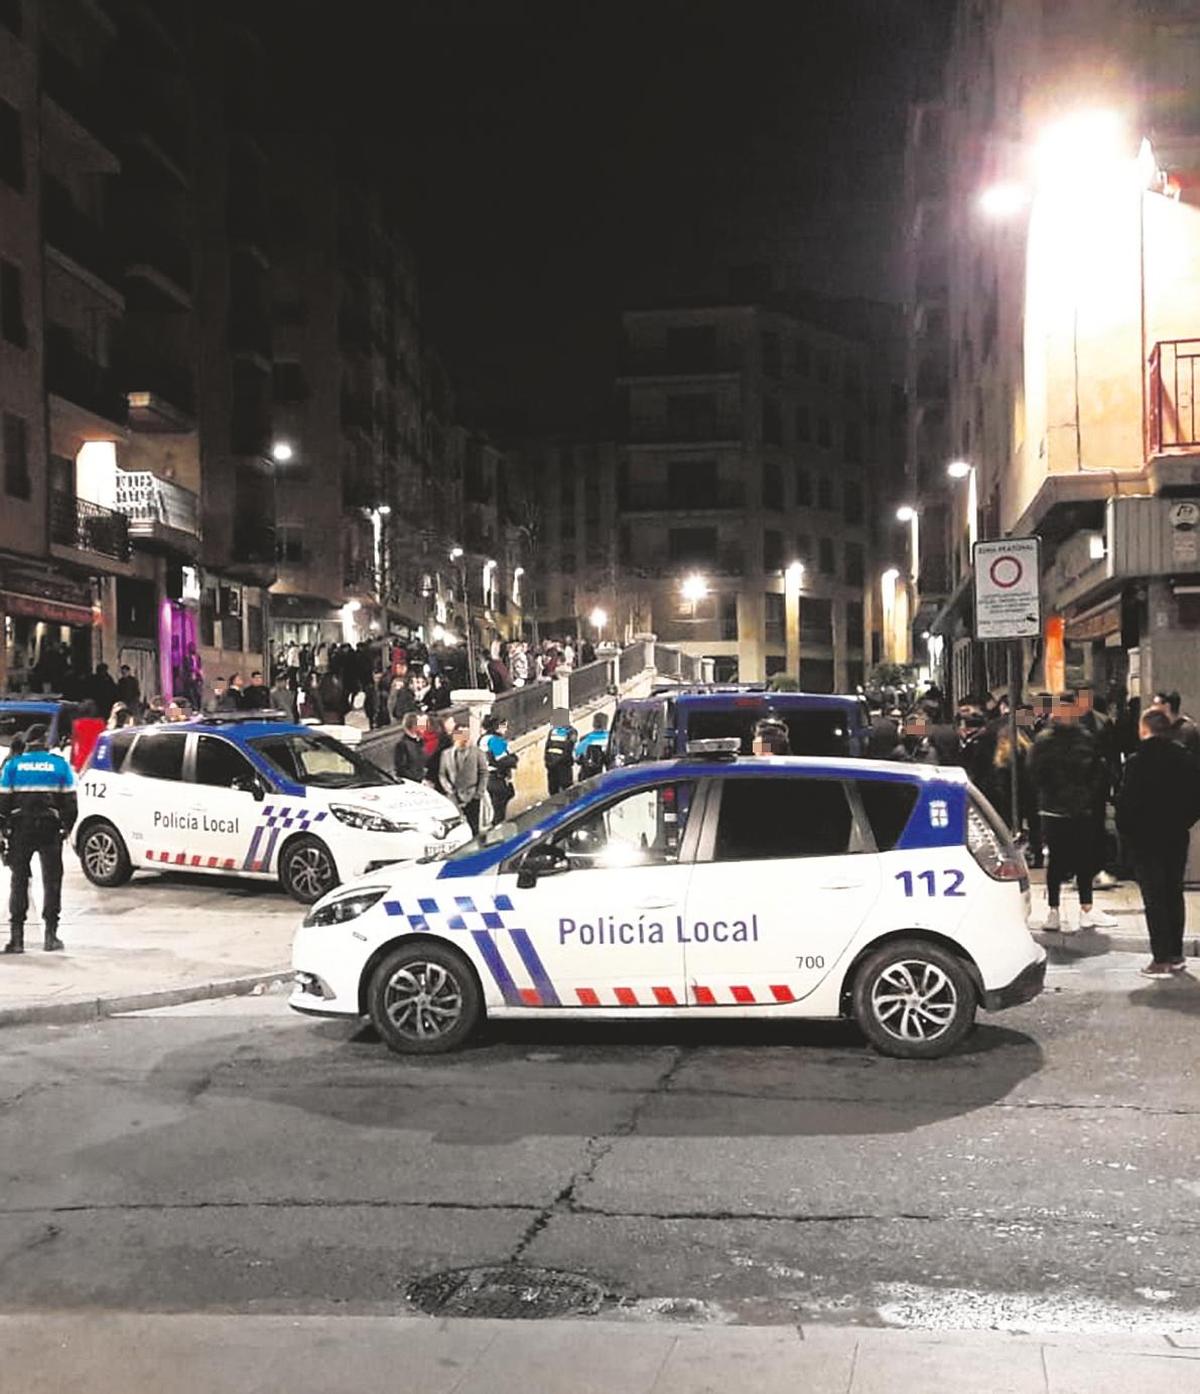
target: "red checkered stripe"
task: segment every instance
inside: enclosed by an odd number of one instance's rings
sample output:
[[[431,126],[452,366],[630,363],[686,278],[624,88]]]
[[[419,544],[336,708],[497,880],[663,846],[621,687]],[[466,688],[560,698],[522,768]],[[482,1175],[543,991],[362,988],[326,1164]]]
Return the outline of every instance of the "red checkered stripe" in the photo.
[[[796,1000],[793,990],[785,984],[774,984],[756,991],[747,985],[732,985],[719,994],[708,986],[693,985],[691,991],[694,1005],[705,1006],[786,1004]],[[665,986],[654,986],[640,994],[630,987],[616,987],[600,990],[588,987],[580,987],[575,990],[580,1005],[587,1007],[600,1007],[614,1005],[633,1007],[646,1006],[684,1006],[672,988]]]
[[[148,849],[145,853],[146,860],[171,865],[215,869],[232,870],[236,868],[236,861],[232,858],[205,857],[199,854],[191,854],[184,852],[173,853],[164,851],[158,852]]]

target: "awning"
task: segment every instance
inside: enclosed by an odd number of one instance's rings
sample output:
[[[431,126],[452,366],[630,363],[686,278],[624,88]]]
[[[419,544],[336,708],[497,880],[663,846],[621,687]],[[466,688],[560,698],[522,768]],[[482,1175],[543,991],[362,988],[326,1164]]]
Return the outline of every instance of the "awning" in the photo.
[[[73,626],[92,626],[95,621],[93,608],[57,600],[0,590],[0,606],[10,615],[16,615]]]

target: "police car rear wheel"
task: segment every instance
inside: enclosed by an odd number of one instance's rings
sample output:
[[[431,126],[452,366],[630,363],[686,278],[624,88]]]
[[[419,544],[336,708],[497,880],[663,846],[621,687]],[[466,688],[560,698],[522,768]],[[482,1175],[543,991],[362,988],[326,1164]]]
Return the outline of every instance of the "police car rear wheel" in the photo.
[[[864,961],[855,981],[853,1000],[855,1019],[874,1048],[884,1055],[907,1059],[936,1058],[950,1053],[968,1033],[974,1024],[977,1001],[975,988],[964,964],[957,956],[938,945],[918,940],[902,940],[888,945]]]
[[[338,884],[337,870],[331,854],[319,839],[309,836],[301,836],[288,843],[280,859],[280,880],[285,891],[302,904],[312,904]]]
[[[132,874],[132,864],[126,847],[115,827],[107,822],[98,821],[90,825],[83,834],[79,848],[81,866],[87,879],[97,886],[114,887],[127,883]]]
[[[372,976],[368,996],[370,1019],[390,1049],[400,1054],[432,1054],[452,1051],[463,1044],[482,1019],[482,998],[479,986],[467,963],[457,954],[436,944],[420,943],[399,948],[382,960]]]

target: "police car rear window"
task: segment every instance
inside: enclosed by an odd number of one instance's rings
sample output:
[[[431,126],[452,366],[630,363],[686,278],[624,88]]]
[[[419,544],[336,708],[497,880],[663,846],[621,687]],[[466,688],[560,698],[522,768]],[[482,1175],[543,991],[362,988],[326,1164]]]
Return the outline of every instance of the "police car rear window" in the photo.
[[[109,761],[114,772],[120,772],[128,754],[138,733],[134,728],[113,733],[108,739]]]
[[[878,780],[859,780],[857,785],[874,837],[878,852],[885,852],[893,849],[902,835],[917,802],[918,790],[916,784],[906,781]]]

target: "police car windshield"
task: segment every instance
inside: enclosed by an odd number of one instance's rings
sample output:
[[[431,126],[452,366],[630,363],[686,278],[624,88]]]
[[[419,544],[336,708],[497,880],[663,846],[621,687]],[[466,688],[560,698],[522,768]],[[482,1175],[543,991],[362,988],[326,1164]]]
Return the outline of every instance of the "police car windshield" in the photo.
[[[593,791],[593,785],[584,782],[559,792],[517,815],[489,828],[445,859],[450,862],[463,860],[484,848],[489,848],[505,843],[539,825],[552,812],[566,807]]]
[[[287,779],[301,785],[326,788],[354,788],[392,784],[394,780],[363,757],[328,736],[305,733],[289,733],[254,739],[248,743]]]

